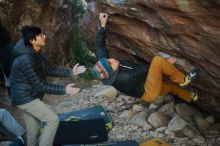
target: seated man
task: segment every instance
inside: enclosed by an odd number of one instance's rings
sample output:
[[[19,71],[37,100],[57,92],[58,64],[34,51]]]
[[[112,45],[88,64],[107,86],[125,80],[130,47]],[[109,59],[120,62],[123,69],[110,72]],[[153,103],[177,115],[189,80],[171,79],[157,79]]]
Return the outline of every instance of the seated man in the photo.
[[[81,90],[78,88],[72,86],[75,84],[69,84],[65,85],[50,83],[47,79],[48,76],[61,77],[67,77],[76,76],[86,71],[85,66],[79,66],[76,64],[73,69],[69,68],[64,68],[56,66],[50,63],[46,57],[41,50],[45,45],[46,41],[46,35],[42,32],[41,28],[34,26],[24,26],[22,29],[22,37],[15,46],[14,51],[15,58],[12,65],[10,75],[10,87],[12,103],[22,110],[22,112],[26,126],[27,132],[27,146],[52,146],[56,132],[59,122],[57,114],[52,111],[49,106],[42,101],[43,96],[47,93],[49,94],[62,95],[66,94],[73,95],[77,94]],[[42,122],[44,123],[44,129],[42,133],[38,132]]]
[[[105,27],[108,17],[107,13],[100,13],[99,19],[102,27],[98,30],[96,38],[96,57],[98,61],[95,65],[92,72],[95,77],[101,79],[102,83],[106,85],[112,85],[118,90],[130,96],[137,97],[146,102],[154,102],[158,97],[166,94],[171,93],[178,96],[185,101],[188,102],[194,101],[198,99],[196,92],[190,92],[184,89],[180,88],[177,84],[184,86],[190,83],[192,79],[197,75],[197,71],[192,71],[188,76],[180,72],[172,63],[176,60],[172,58],[170,62],[159,55],[153,58],[152,62],[144,65],[142,64],[137,64],[133,62],[122,60],[118,60],[113,58],[109,58],[105,45],[106,33]],[[171,81],[163,81],[162,76],[165,75],[169,76]]]
[[[24,146],[24,141],[22,137],[24,135],[25,131],[23,127],[18,123],[8,111],[4,109],[0,109],[0,132],[7,136],[8,139],[13,141],[15,142],[9,145],[10,146]]]

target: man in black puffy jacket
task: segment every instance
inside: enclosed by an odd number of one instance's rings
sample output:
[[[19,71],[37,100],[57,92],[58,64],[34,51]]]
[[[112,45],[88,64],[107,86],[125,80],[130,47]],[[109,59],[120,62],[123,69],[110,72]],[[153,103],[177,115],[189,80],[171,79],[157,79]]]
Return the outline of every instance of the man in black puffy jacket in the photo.
[[[79,92],[80,89],[72,87],[74,84],[62,85],[49,83],[46,79],[47,75],[54,76],[64,77],[68,77],[73,75],[77,75],[85,71],[87,69],[83,66],[76,65],[71,69],[59,68],[51,64],[41,52],[42,47],[45,45],[46,36],[42,32],[40,28],[35,26],[26,26],[22,28],[22,39],[18,41],[14,49],[14,56],[15,58],[13,62],[10,75],[11,83],[10,87],[12,103],[14,104],[23,111],[23,116],[26,124],[27,134],[27,146],[52,146],[55,134],[59,123],[57,115],[44,103],[41,100],[45,93],[51,94],[55,94],[59,95],[68,94],[73,95]],[[45,126],[44,127],[43,133],[39,133],[40,123],[43,122]],[[40,135],[42,137],[39,139]]]
[[[101,79],[102,83],[106,85],[112,85],[118,90],[130,96],[137,97],[146,102],[154,102],[158,96],[161,96],[167,93],[171,93],[177,95],[184,100],[188,102],[194,101],[198,99],[196,92],[190,92],[186,90],[179,87],[180,86],[184,86],[190,83],[192,79],[196,77],[198,71],[194,70],[191,73],[186,75],[179,71],[173,64],[175,60],[171,58],[167,59],[167,60],[160,56],[156,56],[152,59],[151,63],[141,64],[137,64],[133,62],[124,60],[118,60],[114,58],[109,58],[107,50],[105,46],[106,33],[105,26],[107,22],[108,16],[106,13],[100,13],[99,19],[100,21],[101,27],[98,31],[96,37],[96,57],[98,61],[94,66],[92,73],[94,77]],[[163,81],[162,76],[164,75],[168,75],[171,81]]]

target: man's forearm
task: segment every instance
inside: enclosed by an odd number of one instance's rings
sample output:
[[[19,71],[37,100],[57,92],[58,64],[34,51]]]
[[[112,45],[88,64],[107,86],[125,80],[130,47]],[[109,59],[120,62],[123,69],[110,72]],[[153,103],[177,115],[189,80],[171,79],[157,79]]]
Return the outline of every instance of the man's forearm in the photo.
[[[106,37],[106,32],[105,28],[101,27],[98,31],[96,35],[96,58],[98,59],[105,58],[109,58],[108,52],[106,46],[106,41],[105,43]]]

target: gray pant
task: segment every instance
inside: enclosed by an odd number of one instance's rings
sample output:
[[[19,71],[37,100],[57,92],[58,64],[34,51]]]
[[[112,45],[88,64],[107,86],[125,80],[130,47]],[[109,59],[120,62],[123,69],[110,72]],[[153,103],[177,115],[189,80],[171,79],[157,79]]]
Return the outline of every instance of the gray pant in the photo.
[[[11,140],[14,140],[16,137],[21,136],[25,133],[25,132],[24,128],[20,125],[8,111],[4,109],[0,109],[0,126],[1,130],[0,131],[5,134],[6,134],[7,138]]]
[[[38,99],[36,99],[28,103],[21,105],[17,106],[23,111],[23,116],[26,124],[27,132],[27,146],[51,146],[53,145],[53,141],[59,124],[58,116],[44,103],[40,100]],[[40,131],[40,127],[42,121],[44,124],[44,129],[41,133]]]

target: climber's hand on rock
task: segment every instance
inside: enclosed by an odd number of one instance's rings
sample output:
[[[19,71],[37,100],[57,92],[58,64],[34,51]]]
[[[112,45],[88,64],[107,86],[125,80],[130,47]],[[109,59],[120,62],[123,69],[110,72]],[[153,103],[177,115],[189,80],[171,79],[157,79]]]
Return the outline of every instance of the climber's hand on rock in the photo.
[[[108,15],[107,13],[100,13],[99,18],[101,25],[101,27],[105,27],[106,23],[107,23]]]

